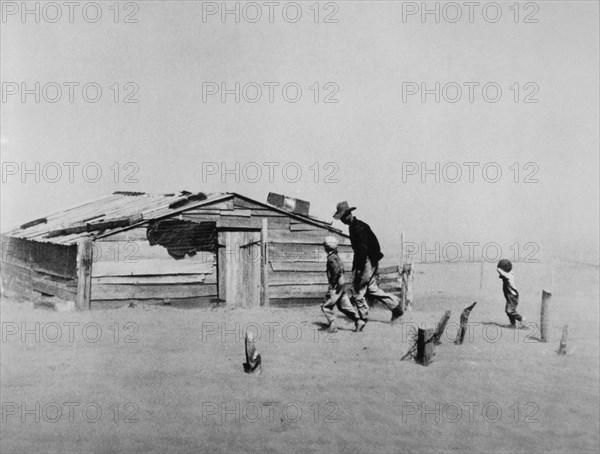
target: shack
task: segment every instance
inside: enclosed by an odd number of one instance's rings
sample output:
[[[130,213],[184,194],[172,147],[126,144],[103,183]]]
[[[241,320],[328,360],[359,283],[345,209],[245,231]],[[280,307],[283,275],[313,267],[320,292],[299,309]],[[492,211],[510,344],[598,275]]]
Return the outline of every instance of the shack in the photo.
[[[136,192],[116,192],[109,196],[26,223],[2,235],[2,290],[17,292],[40,303],[83,310],[128,305],[132,303],[167,304],[225,304],[237,307],[247,307],[320,302],[327,288],[325,269],[326,255],[321,245],[326,235],[338,238],[341,259],[350,267],[352,255],[349,237],[331,224],[309,215],[309,202],[271,193],[266,204],[235,193],[192,193],[184,191],[177,194],[151,194]],[[400,279],[397,266],[382,269],[380,284],[387,290],[399,291]]]

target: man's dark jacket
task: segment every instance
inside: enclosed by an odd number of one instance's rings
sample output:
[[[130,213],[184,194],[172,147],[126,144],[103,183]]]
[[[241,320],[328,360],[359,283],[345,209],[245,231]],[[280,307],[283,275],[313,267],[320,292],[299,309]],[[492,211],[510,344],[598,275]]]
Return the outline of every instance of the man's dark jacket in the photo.
[[[353,265],[352,270],[363,271],[368,258],[374,268],[376,267],[383,256],[381,252],[379,243],[377,238],[369,226],[364,222],[354,218],[349,226],[349,232],[351,243],[354,253]]]

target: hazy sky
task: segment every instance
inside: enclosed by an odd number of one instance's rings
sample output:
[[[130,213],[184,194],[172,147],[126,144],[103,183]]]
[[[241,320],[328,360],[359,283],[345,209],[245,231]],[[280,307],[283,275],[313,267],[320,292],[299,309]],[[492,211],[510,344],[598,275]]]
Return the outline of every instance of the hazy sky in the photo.
[[[409,241],[424,242],[428,248],[453,242],[499,243],[506,257],[514,242],[537,244],[539,258],[554,254],[598,262],[599,208],[599,107],[598,1],[562,1],[521,3],[515,16],[514,2],[499,2],[502,15],[495,23],[496,5],[481,1],[470,21],[468,5],[457,2],[463,16],[453,24],[458,8],[428,1],[428,8],[440,8],[439,24],[432,13],[421,19],[421,2],[357,1],[277,3],[270,22],[268,5],[239,3],[239,24],[233,13],[221,18],[221,2],[179,1],[122,2],[117,19],[113,2],[97,2],[103,15],[93,24],[98,8],[84,1],[74,12],[70,23],[68,5],[27,2],[31,9],[40,8],[38,24],[34,13],[21,17],[21,2],[2,2],[1,59],[2,229],[121,190],[156,192],[180,191],[238,192],[265,202],[269,190],[311,201],[311,214],[330,219],[338,201],[347,200],[378,234],[388,255],[397,251],[401,230]],[[240,182],[234,182],[234,175],[207,174],[223,164],[231,170],[240,165]],[[232,90],[240,83],[239,104],[234,95],[208,94],[223,83]],[[420,168],[434,169],[439,162],[439,184],[431,173],[423,183]],[[31,170],[39,163],[39,175],[23,173],[22,162]],[[432,92],[421,102],[421,84]],[[40,82],[39,103],[35,103],[35,82]],[[439,83],[440,103],[435,103],[435,83]],[[263,173],[258,176],[250,162],[259,164]],[[97,102],[92,102],[98,86],[103,90]],[[52,162],[59,164],[63,174],[58,176]],[[259,6],[263,17],[253,23]],[[88,83],[87,102],[81,87]],[[23,87],[33,91],[21,99]],[[272,183],[266,161],[274,171]],[[494,184],[498,167],[503,174]],[[69,81],[74,92],[69,103]],[[297,167],[303,172],[295,183]],[[94,182],[98,167],[103,174]],[[475,181],[469,182],[469,165]]]

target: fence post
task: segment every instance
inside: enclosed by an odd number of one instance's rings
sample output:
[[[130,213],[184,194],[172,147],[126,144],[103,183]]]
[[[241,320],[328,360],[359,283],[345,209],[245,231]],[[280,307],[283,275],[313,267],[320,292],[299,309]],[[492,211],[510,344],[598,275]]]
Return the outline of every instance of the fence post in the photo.
[[[433,341],[434,329],[428,329],[418,328],[417,347],[417,351],[416,362],[422,365],[427,366],[431,363],[433,358],[434,352],[434,345]]]
[[[568,329],[568,325],[564,325],[563,327],[561,341],[560,340],[559,350],[556,352],[560,355],[566,355],[567,353],[567,343]]]
[[[542,293],[542,298],[540,318],[540,338],[541,342],[548,342],[549,338],[549,310],[550,302],[552,295],[549,291],[543,290]]]

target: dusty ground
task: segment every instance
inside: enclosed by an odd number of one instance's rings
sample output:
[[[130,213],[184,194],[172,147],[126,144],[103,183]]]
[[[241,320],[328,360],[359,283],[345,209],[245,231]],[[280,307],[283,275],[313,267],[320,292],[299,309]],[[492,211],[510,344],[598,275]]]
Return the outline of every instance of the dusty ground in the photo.
[[[285,309],[234,310],[185,309],[170,307],[140,307],[82,313],[58,313],[33,308],[29,302],[2,300],[1,388],[2,394],[2,452],[349,452],[599,452],[599,371],[598,268],[563,266],[553,285],[551,343],[544,344],[532,339],[540,334],[533,325],[528,332],[505,328],[502,294],[492,269],[486,269],[483,290],[479,290],[479,268],[442,265],[423,269],[416,277],[418,305],[397,324],[389,324],[390,312],[376,307],[364,333],[352,333],[349,321],[340,319],[341,330],[333,336],[318,330],[324,319],[318,307]],[[451,323],[430,367],[399,359],[409,347],[412,330],[417,323],[432,327],[447,308],[452,311]],[[522,294],[521,311],[530,321],[538,321],[542,273],[521,269],[517,282]],[[262,376],[251,376],[242,373],[244,329],[248,328],[261,334],[257,344],[264,361]],[[475,300],[480,302],[471,315],[473,337],[460,346],[453,345],[460,310]],[[569,323],[569,355],[556,356],[562,325]],[[465,277],[476,285],[455,285]],[[23,337],[23,327],[33,331]]]

